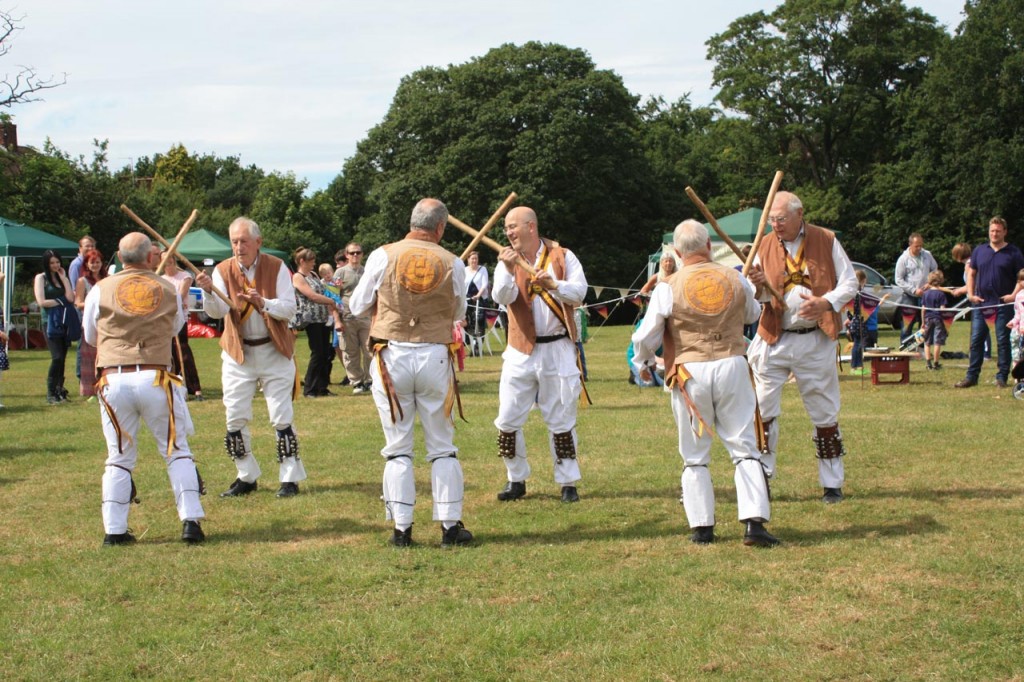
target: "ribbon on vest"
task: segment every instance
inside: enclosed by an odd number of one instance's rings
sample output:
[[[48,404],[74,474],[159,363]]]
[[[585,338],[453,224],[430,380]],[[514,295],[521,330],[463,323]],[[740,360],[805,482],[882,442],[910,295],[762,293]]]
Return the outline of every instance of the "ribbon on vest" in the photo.
[[[787,250],[783,246],[783,250],[786,255],[784,285],[784,291],[787,292],[792,288],[797,285],[803,286],[807,288],[811,287],[810,277],[805,272],[805,257],[804,250],[807,240],[805,239],[801,244],[796,254],[795,258],[790,256]]]
[[[456,372],[456,355],[461,344],[453,342],[447,346],[449,356],[450,374],[450,378],[448,390],[444,404],[445,413],[450,424],[453,426],[455,421],[453,411],[456,405],[458,408],[459,416],[464,422],[468,423],[464,415],[461,400]]]
[[[176,423],[174,415],[173,402],[174,393],[173,386],[178,386],[182,385],[182,379],[178,376],[164,370],[157,370],[156,376],[152,385],[163,389],[167,398],[168,416],[167,439],[167,457],[170,458],[176,441]]]
[[[690,423],[691,431],[699,438],[703,437],[706,431],[714,434],[713,429],[707,424],[696,405],[687,392],[685,386],[685,382],[693,378],[686,369],[684,363],[679,363],[675,365],[675,370],[668,379],[667,384],[670,388],[678,387],[679,391],[683,398],[690,416]]]
[[[755,406],[754,415],[756,444],[759,452],[763,453],[768,452],[768,442],[764,427],[764,422],[760,412],[759,403],[756,396],[756,383],[752,367],[748,363],[748,372],[752,388],[754,389],[755,395]]]
[[[94,384],[95,392],[111,423],[116,435],[119,454],[123,454],[123,438],[127,438],[130,443],[132,438],[125,436],[114,411],[105,398],[103,390],[109,383],[107,379],[106,375],[101,375]]]
[[[239,315],[240,323],[244,323],[255,309],[252,303],[247,300]],[[235,258],[235,262],[239,270],[239,272],[247,288],[252,289],[256,288],[255,280],[250,280],[246,275],[240,263]]]
[[[555,299],[549,291],[537,283],[533,283],[528,288],[528,300],[532,303],[534,296],[539,297],[544,304],[548,307],[568,333],[570,327],[567,321],[567,314],[563,304]],[[578,346],[576,346],[576,366],[580,373],[581,389],[580,401],[588,406],[593,404],[583,378],[583,369]],[[541,241],[542,251],[541,257],[535,269],[539,273],[546,272],[550,259],[550,250],[547,245]],[[570,339],[575,346],[575,339]]]
[[[404,412],[399,402],[393,382],[382,356],[383,351],[388,345],[388,341],[380,341],[373,345],[372,352],[374,359],[377,363],[383,389],[388,400],[392,422],[397,424],[396,410],[399,418],[404,420]]]

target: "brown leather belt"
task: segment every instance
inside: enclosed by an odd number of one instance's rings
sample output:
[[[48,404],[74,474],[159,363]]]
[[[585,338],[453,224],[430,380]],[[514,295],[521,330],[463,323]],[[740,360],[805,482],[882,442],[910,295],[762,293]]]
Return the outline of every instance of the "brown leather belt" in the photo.
[[[247,346],[259,346],[264,345],[271,342],[272,339],[269,337],[264,337],[257,339],[243,339],[242,343]]]
[[[100,376],[105,376],[111,374],[118,374],[133,373],[152,370],[167,370],[167,365],[145,364],[132,365],[112,366],[101,368]]]
[[[818,327],[808,327],[810,328],[787,329],[782,330],[784,333],[797,334],[808,334],[817,331]]]
[[[534,343],[539,344],[551,343],[563,338],[567,338],[569,334],[564,332],[561,334],[546,336],[537,336]]]

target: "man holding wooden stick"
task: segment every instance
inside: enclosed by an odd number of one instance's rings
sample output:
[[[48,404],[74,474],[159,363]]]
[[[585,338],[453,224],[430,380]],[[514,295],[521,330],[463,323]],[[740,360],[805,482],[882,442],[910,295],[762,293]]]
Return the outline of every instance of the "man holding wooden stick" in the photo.
[[[499,411],[495,424],[499,431],[498,442],[499,452],[506,464],[508,483],[498,495],[500,501],[516,500],[526,495],[526,480],[530,474],[522,428],[535,401],[548,427],[555,482],[561,486],[561,500],[568,503],[580,501],[576,485],[581,477],[577,459],[578,445],[576,422],[577,405],[583,386],[577,361],[574,311],[583,302],[588,286],[581,264],[573,253],[555,242],[539,237],[536,213],[530,208],[522,206],[510,210],[505,219],[505,231],[511,245],[500,250],[492,291],[492,300],[507,307],[509,316],[508,345],[504,353],[499,390]],[[532,275],[519,263],[522,259],[532,266]]]
[[[806,409],[816,430],[814,438],[819,466],[819,480],[824,490],[823,501],[827,504],[839,503],[843,498],[844,469],[842,457],[845,453],[838,423],[840,399],[835,342],[841,329],[839,309],[857,293],[857,282],[853,267],[844,250],[831,231],[804,222],[802,202],[794,193],[778,192],[771,203],[768,218],[774,233],[761,241],[748,275],[764,305],[757,335],[748,349],[748,358],[754,373],[759,407],[764,427],[765,452],[763,460],[769,478],[774,474],[779,435],[778,418],[781,411],[781,392],[790,375],[794,376]],[[767,294],[764,282],[771,282],[783,295],[787,310]]]
[[[227,292],[229,299],[237,302],[237,310],[212,295],[203,296],[204,312],[212,318],[226,320],[221,341],[223,401],[226,409],[226,427],[225,446],[238,471],[237,477],[222,497],[244,496],[257,489],[261,468],[253,455],[249,425],[252,418],[252,405],[258,382],[262,385],[271,424],[276,431],[280,486],[277,497],[291,497],[299,493],[298,483],[307,478],[299,452],[297,437],[293,429],[293,394],[296,376],[294,357],[295,336],[287,326],[296,310],[295,291],[289,271],[281,259],[259,252],[262,241],[259,225],[247,218],[239,216],[228,226],[233,257],[218,264],[212,278],[204,272],[196,274],[196,284],[208,294],[216,287]]]

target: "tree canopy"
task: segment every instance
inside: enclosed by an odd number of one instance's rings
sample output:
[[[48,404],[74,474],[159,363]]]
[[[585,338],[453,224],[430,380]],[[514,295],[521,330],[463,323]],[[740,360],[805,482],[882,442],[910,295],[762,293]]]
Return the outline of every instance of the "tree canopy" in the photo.
[[[583,50],[532,42],[519,46],[506,44],[462,65],[419,70],[403,79],[385,119],[370,131],[332,189],[337,204],[348,208],[358,237],[375,244],[404,235],[412,207],[422,196],[435,196],[445,201],[453,215],[470,224],[481,225],[512,190],[520,195],[520,203],[537,207],[541,232],[575,250],[586,266],[590,277],[620,279],[634,274],[657,239],[657,229],[650,229],[657,214],[650,165],[643,153],[638,103],[613,72],[598,69]],[[465,243],[461,236],[448,234],[450,243]]]

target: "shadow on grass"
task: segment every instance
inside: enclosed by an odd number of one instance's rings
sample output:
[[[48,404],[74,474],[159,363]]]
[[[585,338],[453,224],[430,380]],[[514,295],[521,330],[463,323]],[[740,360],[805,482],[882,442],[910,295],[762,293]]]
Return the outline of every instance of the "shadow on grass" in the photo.
[[[856,498],[903,499],[910,499],[927,501],[950,498],[957,499],[1006,499],[1024,496],[1024,489],[1018,488],[951,488],[949,489],[932,489],[910,490],[888,489],[868,491],[860,491],[855,494]]]
[[[269,524],[256,527],[249,527],[235,531],[226,531],[205,527],[208,534],[205,544],[230,543],[266,543],[270,544],[303,542],[309,540],[322,540],[347,536],[356,534],[361,535],[381,533],[381,524],[369,525],[357,520],[345,518],[336,518],[325,522],[319,522],[313,529],[285,519],[276,519]],[[159,541],[169,544],[179,543],[180,540],[170,538]]]
[[[690,531],[676,518],[667,518],[657,521],[646,518],[635,523],[610,527],[604,521],[593,526],[580,523],[573,523],[553,529],[533,528],[510,532],[488,532],[477,535],[477,544],[535,544],[570,545],[586,541],[627,540],[635,540],[641,538],[658,538],[688,535]]]
[[[4,444],[0,451],[0,459],[12,459],[16,457],[40,454],[45,454],[41,448],[37,447],[12,445],[9,442]]]
[[[887,538],[914,536],[947,532],[947,526],[941,525],[932,515],[913,515],[905,520],[891,523],[863,524],[855,524],[839,529],[797,530],[778,524],[772,528],[772,532],[785,542],[805,544],[813,544],[827,541]]]

